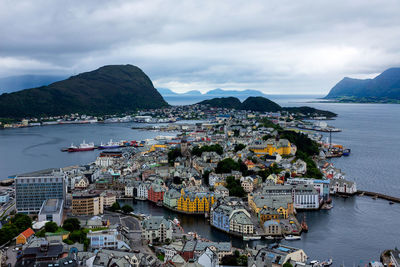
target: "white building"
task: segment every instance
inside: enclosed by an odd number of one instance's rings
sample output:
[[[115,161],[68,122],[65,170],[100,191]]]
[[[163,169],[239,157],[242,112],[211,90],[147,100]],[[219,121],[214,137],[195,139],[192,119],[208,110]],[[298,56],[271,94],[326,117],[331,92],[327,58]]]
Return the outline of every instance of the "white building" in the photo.
[[[119,249],[123,249],[130,250],[130,248],[125,237],[115,229],[107,229],[109,230],[93,231],[90,230],[88,234],[87,233],[87,238],[90,239],[90,244],[91,248],[96,249],[100,248]]]
[[[318,209],[320,206],[320,201],[319,192],[311,185],[298,185],[293,189],[294,193],[294,208],[299,209]]]
[[[38,215],[38,222],[49,221],[55,222],[58,226],[61,226],[62,224],[64,212],[63,211],[63,207],[64,201],[61,199],[48,199],[43,202],[43,204]]]
[[[114,165],[114,164],[116,160],[115,158],[111,157],[97,157],[96,161],[95,162],[96,165],[103,168],[107,168],[108,167]]]
[[[331,179],[330,186],[330,193],[333,194],[339,193],[340,194],[354,194],[357,192],[356,183],[351,181],[348,181],[344,179],[337,179],[333,178],[335,179]]]

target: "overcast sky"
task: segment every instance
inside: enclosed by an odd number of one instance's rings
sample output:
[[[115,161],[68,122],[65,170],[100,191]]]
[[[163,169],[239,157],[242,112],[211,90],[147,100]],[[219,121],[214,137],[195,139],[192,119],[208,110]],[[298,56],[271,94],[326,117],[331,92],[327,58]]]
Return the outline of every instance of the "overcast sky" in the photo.
[[[400,1],[371,0],[287,1],[239,1],[233,0],[221,1],[209,0],[151,1],[100,1],[48,1],[0,0],[0,77],[23,74],[76,74],[110,64],[132,64],[141,68],[153,81],[156,87],[163,87],[182,92],[194,89],[204,91],[216,88],[231,89],[257,89],[269,94],[324,94],[344,76],[357,77],[372,77],[390,67],[400,67]]]

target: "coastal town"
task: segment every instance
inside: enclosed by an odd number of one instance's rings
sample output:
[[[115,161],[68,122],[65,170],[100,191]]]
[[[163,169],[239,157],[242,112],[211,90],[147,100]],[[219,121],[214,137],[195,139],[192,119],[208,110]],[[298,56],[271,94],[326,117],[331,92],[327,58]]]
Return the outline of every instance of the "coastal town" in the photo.
[[[80,153],[97,149],[99,154],[95,161],[82,166],[70,166],[17,175],[3,182],[0,195],[2,227],[0,231],[1,253],[1,266],[114,266],[331,266],[336,259],[309,258],[305,250],[286,244],[293,240],[298,240],[310,230],[303,212],[334,209],[334,197],[348,198],[358,193],[356,183],[347,178],[328,158],[350,156],[350,150],[317,132],[333,132],[341,130],[330,126],[317,114],[304,114],[284,112],[268,113],[211,107],[202,105],[190,105],[143,111],[133,115],[102,117],[104,123],[133,121],[143,123],[139,129],[171,133],[176,135],[161,135],[153,139],[111,141],[96,145],[91,142],[60,149],[66,153]],[[243,241],[244,246],[236,247],[230,242],[212,241],[194,231],[186,231],[178,218],[180,214],[205,219],[211,228]],[[67,123],[98,123],[98,118],[72,113],[66,117],[46,118],[46,122]],[[135,211],[136,202],[146,202],[158,209],[166,209],[176,214],[175,219]],[[382,263],[371,262],[369,266],[400,265],[399,251],[395,249],[383,252]],[[47,125],[41,119],[29,119],[3,127],[21,127]],[[254,246],[250,246],[246,241],[261,240]]]

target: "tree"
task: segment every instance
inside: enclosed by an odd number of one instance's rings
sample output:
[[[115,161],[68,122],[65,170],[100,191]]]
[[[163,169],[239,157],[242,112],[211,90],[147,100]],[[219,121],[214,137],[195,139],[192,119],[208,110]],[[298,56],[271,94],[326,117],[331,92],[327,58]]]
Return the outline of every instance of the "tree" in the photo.
[[[17,228],[19,232],[25,231],[27,229],[31,227],[32,227],[32,222],[31,218],[27,215],[18,213],[11,219],[11,223],[15,225]]]
[[[236,146],[235,144],[234,151],[237,152],[243,150],[246,146],[247,145],[241,144],[237,144]]]
[[[246,193],[241,185],[239,180],[237,180],[232,176],[228,176],[226,179],[226,183],[227,183],[226,187],[229,191],[229,195],[232,196],[243,197],[247,194]]]
[[[71,232],[75,230],[79,230],[80,228],[80,221],[76,218],[69,218],[65,220],[63,226],[64,229]]]
[[[293,267],[293,265],[289,262],[287,262],[283,264],[283,267]]]
[[[182,156],[181,152],[179,148],[175,148],[173,149],[168,152],[168,163],[169,161],[170,165],[173,165],[174,162],[176,158],[177,158]]]
[[[0,230],[0,244],[3,244],[11,240],[20,233],[20,232],[17,227],[13,224],[5,224]]]
[[[216,173],[229,173],[233,170],[239,171],[240,169],[240,164],[232,159],[231,158],[227,158],[219,162],[218,163],[216,169]]]
[[[54,222],[47,222],[45,225],[45,231],[47,232],[51,232],[53,233],[57,231],[58,229],[58,225]]]
[[[124,213],[128,213],[133,212],[134,209],[129,205],[124,205],[121,209]]]
[[[204,184],[208,186],[209,186],[209,177],[210,171],[208,170],[206,171],[205,171],[202,177],[203,177]]]
[[[114,202],[110,208],[112,212],[113,210],[114,212],[121,209],[121,207],[119,203],[118,202]]]

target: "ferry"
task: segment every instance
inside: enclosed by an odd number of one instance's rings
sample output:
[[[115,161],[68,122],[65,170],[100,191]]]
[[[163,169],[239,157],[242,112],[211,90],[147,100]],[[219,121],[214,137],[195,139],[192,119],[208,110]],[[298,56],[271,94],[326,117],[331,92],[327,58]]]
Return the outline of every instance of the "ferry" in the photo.
[[[285,240],[290,240],[288,241],[296,240],[300,240],[301,238],[301,236],[287,235],[286,237],[285,235]]]
[[[68,150],[66,151],[71,152],[88,151],[94,150],[95,148],[95,146],[93,142],[91,143],[85,143],[85,139],[79,146],[74,146],[72,143]]]
[[[119,142],[113,142],[111,138],[110,141],[106,144],[101,143],[99,147],[97,148],[102,149],[118,148],[121,147],[121,146]]]

